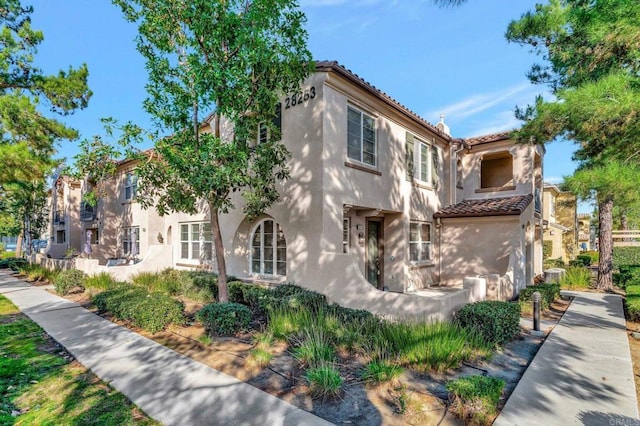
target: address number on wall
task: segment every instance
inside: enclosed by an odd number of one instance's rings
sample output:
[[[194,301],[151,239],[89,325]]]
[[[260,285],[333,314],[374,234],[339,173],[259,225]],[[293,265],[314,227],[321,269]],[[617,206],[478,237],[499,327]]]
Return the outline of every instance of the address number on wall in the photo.
[[[290,95],[285,98],[285,109],[289,109],[296,106],[301,105],[316,97],[316,89],[313,85],[311,88],[299,93],[294,94]]]

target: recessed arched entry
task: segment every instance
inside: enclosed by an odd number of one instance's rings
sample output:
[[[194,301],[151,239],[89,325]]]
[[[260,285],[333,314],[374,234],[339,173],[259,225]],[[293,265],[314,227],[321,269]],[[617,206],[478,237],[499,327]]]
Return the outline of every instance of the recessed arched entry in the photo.
[[[258,275],[281,276],[286,276],[286,241],[282,227],[272,219],[263,219],[256,224],[251,235],[250,268],[251,274]]]

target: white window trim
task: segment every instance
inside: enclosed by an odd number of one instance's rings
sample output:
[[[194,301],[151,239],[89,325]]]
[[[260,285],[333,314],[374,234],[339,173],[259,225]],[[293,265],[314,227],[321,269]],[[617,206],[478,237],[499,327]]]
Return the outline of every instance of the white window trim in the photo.
[[[414,139],[414,180],[424,183],[431,186],[433,185],[432,178],[432,144],[426,142],[416,137]],[[422,164],[423,160],[422,155],[422,146],[426,147],[426,180],[422,179]]]
[[[261,220],[254,226],[250,235],[249,246],[249,270],[251,275],[255,277],[286,278],[287,266],[288,262],[285,255],[285,275],[278,274],[278,255],[277,251],[278,247],[277,238],[278,228],[282,229],[279,223],[269,217]],[[260,249],[261,253],[264,253],[264,226],[260,226],[266,221],[273,221],[273,241],[272,245],[273,251],[273,273],[271,274],[263,273],[264,269],[264,259],[261,259],[260,272],[253,272],[253,243],[255,234],[259,229],[262,234],[260,240]],[[285,239],[285,254],[287,249],[286,240],[286,236]]]
[[[138,252],[136,256],[141,256],[140,243],[140,226],[126,226],[122,228],[122,251],[124,256],[129,256],[131,253],[131,249],[132,245],[130,244],[136,243],[138,248]],[[131,233],[134,228],[136,231],[136,238],[135,243],[131,239]],[[129,243],[128,250],[127,247],[127,243]]]
[[[124,178],[123,197],[125,201],[131,201],[135,199],[137,192],[137,182],[138,178],[133,171],[125,172]],[[127,190],[128,188],[131,196],[127,197]]]
[[[347,106],[347,161],[361,165],[368,168],[377,169],[378,165],[378,149],[377,120],[376,116],[365,111],[351,104]],[[348,114],[350,109],[359,113],[360,115],[360,159],[350,158],[348,150],[349,135],[348,130]],[[374,164],[371,164],[364,161],[364,119],[365,115],[373,120],[374,154]]]
[[[350,253],[351,243],[351,218],[349,217],[343,217],[343,253],[347,254]],[[345,236],[345,232],[346,230],[346,234]]]
[[[432,246],[433,248],[433,226],[432,222],[412,220],[409,224],[409,236],[408,240],[409,248],[409,259],[411,264],[416,265],[433,264],[434,260],[433,259]],[[419,240],[411,240],[411,225],[415,224],[419,226]],[[429,225],[429,241],[422,241],[422,229],[421,229],[423,225]],[[412,244],[418,244],[418,260],[411,259],[411,248]],[[428,250],[427,259],[422,259],[422,248],[424,243],[428,243]]]
[[[206,221],[194,221],[192,222],[180,222],[178,227],[179,233],[179,259],[185,261],[212,261],[214,256],[213,251],[213,235],[211,230],[211,237],[208,241],[205,237],[206,235],[205,226],[210,226],[210,222]],[[198,231],[199,239],[196,241],[193,237],[193,225],[198,225],[199,227]],[[187,235],[188,239],[186,241],[182,239],[182,227],[187,225]],[[193,244],[198,243],[198,258],[193,258]],[[211,244],[211,258],[207,258],[205,248],[207,244]],[[183,242],[188,244],[187,252],[187,257],[183,257],[182,246]]]

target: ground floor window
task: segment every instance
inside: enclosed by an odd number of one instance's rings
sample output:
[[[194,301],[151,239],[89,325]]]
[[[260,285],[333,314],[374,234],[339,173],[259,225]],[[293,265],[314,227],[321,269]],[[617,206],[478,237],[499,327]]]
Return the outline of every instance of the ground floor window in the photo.
[[[180,239],[181,243],[180,254],[181,259],[202,260],[212,260],[212,237],[211,224],[208,222],[197,222],[195,223],[184,223],[180,224]]]
[[[125,256],[134,256],[139,254],[140,244],[139,246],[140,238],[140,233],[139,226],[135,226],[133,227],[127,227],[123,228],[123,239],[122,237],[123,245],[123,252]]]
[[[410,252],[410,262],[422,262],[431,260],[431,224],[423,222],[410,222],[409,248]]]
[[[66,234],[65,230],[59,230],[57,231],[56,232],[56,244],[62,244],[66,242]]]
[[[343,253],[349,253],[349,251],[351,243],[350,238],[350,218],[346,217],[344,218],[343,219]]]
[[[86,232],[87,238],[89,239],[89,243],[93,245],[99,244],[99,236],[98,232],[99,232],[98,228],[88,228]]]
[[[250,262],[252,274],[286,276],[286,243],[283,231],[280,225],[270,219],[265,219],[258,223],[254,229],[251,240],[251,257]]]

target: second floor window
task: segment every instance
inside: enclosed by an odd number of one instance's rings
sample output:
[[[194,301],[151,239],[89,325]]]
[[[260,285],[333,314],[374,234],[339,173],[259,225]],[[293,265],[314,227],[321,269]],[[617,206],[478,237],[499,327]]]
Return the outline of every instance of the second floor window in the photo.
[[[124,189],[124,200],[132,200],[135,198],[137,191],[137,183],[138,179],[136,175],[132,172],[128,172],[125,176]]]
[[[377,148],[375,122],[374,118],[350,106],[348,108],[348,143],[347,150],[348,158],[374,167],[377,165]]]
[[[440,159],[439,149],[434,145],[425,142],[416,138],[411,134],[407,132],[406,147],[406,156],[407,178],[410,181],[414,179],[437,188],[439,181]]]

